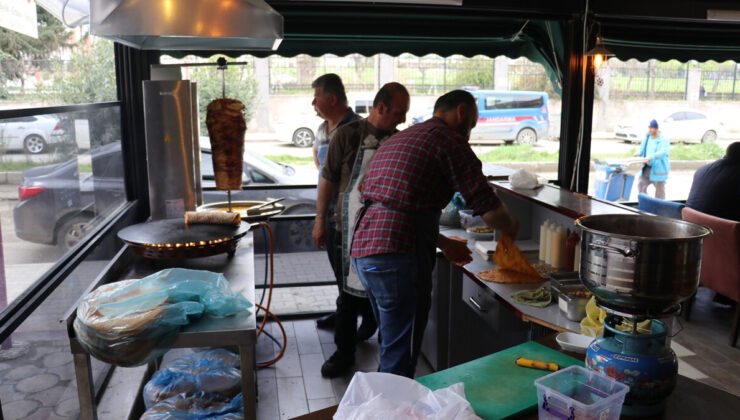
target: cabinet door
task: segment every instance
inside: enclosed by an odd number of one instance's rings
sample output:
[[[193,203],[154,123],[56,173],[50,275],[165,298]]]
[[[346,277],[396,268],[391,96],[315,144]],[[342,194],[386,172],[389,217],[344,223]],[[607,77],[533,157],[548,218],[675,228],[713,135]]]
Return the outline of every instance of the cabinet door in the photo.
[[[497,301],[495,295],[486,288],[482,288],[466,276],[458,268],[452,267],[450,274],[450,303],[449,366],[454,366],[502,350],[529,340],[529,324],[521,321],[507,308]]]

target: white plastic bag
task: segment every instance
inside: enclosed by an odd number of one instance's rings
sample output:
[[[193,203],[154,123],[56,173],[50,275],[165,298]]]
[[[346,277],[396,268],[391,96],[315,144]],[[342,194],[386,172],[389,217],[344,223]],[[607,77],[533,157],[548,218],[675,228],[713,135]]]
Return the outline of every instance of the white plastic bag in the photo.
[[[533,189],[545,183],[545,178],[539,177],[534,173],[528,171],[524,169],[518,169],[508,177],[512,187],[516,188],[527,189]]]
[[[423,420],[467,420],[480,419],[474,412],[469,402],[465,399],[463,383],[457,383],[445,388],[433,391],[415,381],[408,378],[387,373],[371,372],[372,373],[357,372],[350,383],[338,407],[334,420],[403,420],[408,419]]]

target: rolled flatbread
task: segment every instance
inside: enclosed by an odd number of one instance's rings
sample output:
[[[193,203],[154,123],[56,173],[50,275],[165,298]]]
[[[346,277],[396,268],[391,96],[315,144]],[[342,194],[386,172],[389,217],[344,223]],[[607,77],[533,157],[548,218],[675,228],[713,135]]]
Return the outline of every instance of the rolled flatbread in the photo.
[[[185,213],[185,224],[218,224],[239,226],[241,222],[241,218],[240,214],[235,212],[233,213],[218,211],[201,211],[197,212],[193,211],[189,211]]]

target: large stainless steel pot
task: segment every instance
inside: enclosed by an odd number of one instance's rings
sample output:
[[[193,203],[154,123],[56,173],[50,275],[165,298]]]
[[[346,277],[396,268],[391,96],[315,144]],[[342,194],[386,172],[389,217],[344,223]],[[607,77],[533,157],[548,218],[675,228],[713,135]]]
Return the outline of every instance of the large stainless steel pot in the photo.
[[[693,223],[659,216],[610,214],[583,217],[575,221],[581,230],[580,278],[586,287],[592,291],[601,305],[619,312],[649,317],[656,317],[675,310],[680,302],[690,297],[698,288],[701,263],[703,239],[713,234],[710,228]]]

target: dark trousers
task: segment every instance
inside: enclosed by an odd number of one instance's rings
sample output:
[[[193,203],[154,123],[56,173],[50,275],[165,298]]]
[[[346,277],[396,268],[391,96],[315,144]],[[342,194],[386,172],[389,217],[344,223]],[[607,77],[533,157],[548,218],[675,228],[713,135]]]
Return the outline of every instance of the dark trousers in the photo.
[[[357,336],[357,319],[358,315],[362,315],[363,319],[363,325],[367,325],[373,329],[377,327],[370,303],[369,298],[358,297],[342,291],[337,300],[337,309],[335,321],[335,335],[334,340],[339,352],[347,356],[354,355],[355,351]]]
[[[377,325],[368,299],[355,296],[343,291],[342,240],[342,233],[336,230],[335,218],[331,216],[327,218],[327,225],[326,247],[330,263],[336,279],[339,293],[336,302],[337,307],[335,321],[335,343],[339,352],[349,356],[354,355],[357,335],[357,318],[360,314],[363,318],[363,324],[374,329]]]
[[[336,224],[334,216],[331,215],[326,217],[326,227],[327,231],[325,245],[328,257],[335,279],[338,289],[339,295],[341,295],[343,288],[342,252],[341,247],[342,242],[341,233],[336,230]]]

